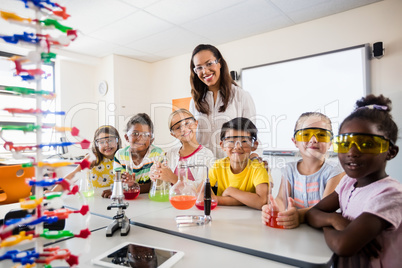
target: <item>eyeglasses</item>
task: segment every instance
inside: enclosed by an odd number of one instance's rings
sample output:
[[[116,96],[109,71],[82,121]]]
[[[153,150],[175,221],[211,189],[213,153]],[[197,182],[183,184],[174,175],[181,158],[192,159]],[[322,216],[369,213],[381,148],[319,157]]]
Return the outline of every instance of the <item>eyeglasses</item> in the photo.
[[[130,133],[127,133],[127,135],[137,139],[138,138],[141,136],[145,139],[148,139],[153,138],[153,134],[149,132],[140,132],[134,131]]]
[[[333,134],[330,130],[319,128],[306,128],[304,129],[300,129],[295,131],[294,136],[295,140],[301,142],[309,142],[313,136],[317,139],[317,142],[330,142],[333,136]]]
[[[354,144],[361,153],[376,154],[387,152],[390,144],[393,145],[391,141],[383,136],[361,133],[345,133],[335,137],[333,143],[334,152],[339,153],[347,153],[351,148]]]
[[[249,149],[248,148],[254,147],[254,138],[253,138],[249,136],[230,136],[223,138],[223,147],[228,148],[235,148],[238,143],[241,148]]]
[[[171,126],[170,131],[172,132],[176,132],[176,133],[180,131],[183,127],[189,128],[192,124],[194,124],[196,120],[192,117],[188,117],[188,118],[183,119],[177,122]]]
[[[207,62],[206,64],[202,65],[195,66],[193,69],[194,72],[198,74],[199,73],[200,73],[205,69],[203,68],[208,69],[210,69],[220,61],[217,58],[216,60]]]
[[[96,139],[95,142],[96,146],[105,146],[106,144],[113,145],[111,144],[116,144],[118,142],[118,138],[114,136],[108,136],[110,137],[99,138],[101,139]]]

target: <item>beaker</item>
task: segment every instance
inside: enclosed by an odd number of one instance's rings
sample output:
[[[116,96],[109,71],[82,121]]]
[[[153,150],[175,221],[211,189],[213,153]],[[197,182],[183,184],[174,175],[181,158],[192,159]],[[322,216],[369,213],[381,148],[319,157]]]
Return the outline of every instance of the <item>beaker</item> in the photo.
[[[79,191],[86,197],[90,197],[94,195],[94,189],[93,185],[91,181],[91,171],[88,169],[81,171],[80,174],[81,177],[79,183]]]
[[[202,181],[202,182],[197,188],[197,199],[195,205],[197,208],[204,211],[204,199],[206,183],[207,175],[209,174],[204,174],[204,172],[208,169],[202,169],[205,171],[201,173],[203,178]],[[210,190],[211,194],[211,210],[212,210],[218,205],[218,201],[217,197],[212,190]]]
[[[124,196],[126,200],[132,200],[136,198],[137,198],[140,193],[140,188],[139,184],[135,181],[127,181],[129,182],[124,182],[122,183],[123,191]]]
[[[177,209],[184,210],[189,209],[195,205],[196,199],[196,190],[194,184],[188,180],[188,164],[184,161],[180,161],[178,165],[178,180],[175,185],[171,187],[169,194],[169,198],[171,205]]]
[[[151,182],[151,187],[149,191],[149,199],[153,201],[164,202],[170,201],[169,200],[170,183],[162,180],[160,179],[156,179],[156,180]],[[168,168],[167,157],[166,159],[166,154],[159,158],[156,162],[155,160],[153,165],[157,165],[163,167]],[[152,169],[151,172],[155,172]]]
[[[280,225],[277,224],[278,213],[286,211],[288,207],[288,195],[289,197],[288,184],[287,178],[286,173],[282,173],[282,175],[278,192],[275,198],[273,196],[271,184],[269,184],[268,202],[270,218],[268,222],[266,222],[266,225],[275,228],[284,229],[284,226]]]

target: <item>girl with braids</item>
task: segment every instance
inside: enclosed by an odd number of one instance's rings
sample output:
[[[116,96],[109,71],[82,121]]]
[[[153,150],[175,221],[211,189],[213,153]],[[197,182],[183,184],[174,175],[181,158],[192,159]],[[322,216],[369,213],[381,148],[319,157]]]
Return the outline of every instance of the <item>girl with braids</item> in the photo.
[[[402,255],[400,251],[402,247],[402,186],[398,181],[390,177],[385,171],[386,163],[397,155],[399,148],[395,145],[398,134],[398,128],[391,116],[391,101],[383,96],[370,95],[356,102],[356,110],[346,118],[340,126],[339,135],[334,138],[334,151],[338,153],[339,160],[346,173],[333,193],[322,200],[306,213],[306,220],[312,227],[323,228],[326,241],[328,245],[336,254],[335,267],[401,267],[402,261]],[[342,213],[336,213],[339,208]]]
[[[189,110],[195,117],[198,122],[197,139],[199,143],[212,151],[216,158],[222,158],[226,156],[220,146],[220,133],[222,125],[226,122],[238,117],[244,117],[254,121],[256,114],[255,105],[249,93],[240,88],[232,79],[229,72],[228,65],[218,49],[211,45],[200,44],[193,51],[190,65],[191,69],[190,81],[192,98]]]

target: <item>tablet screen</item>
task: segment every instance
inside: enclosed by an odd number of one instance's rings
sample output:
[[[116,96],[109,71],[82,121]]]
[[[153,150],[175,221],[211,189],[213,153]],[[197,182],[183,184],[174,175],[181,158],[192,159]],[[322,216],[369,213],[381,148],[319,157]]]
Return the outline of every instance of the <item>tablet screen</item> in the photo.
[[[166,267],[170,267],[172,260],[178,260],[182,256],[176,256],[179,252],[177,251],[153,247],[132,243],[126,243],[110,251],[96,259],[93,263],[109,267],[124,267],[147,268]]]

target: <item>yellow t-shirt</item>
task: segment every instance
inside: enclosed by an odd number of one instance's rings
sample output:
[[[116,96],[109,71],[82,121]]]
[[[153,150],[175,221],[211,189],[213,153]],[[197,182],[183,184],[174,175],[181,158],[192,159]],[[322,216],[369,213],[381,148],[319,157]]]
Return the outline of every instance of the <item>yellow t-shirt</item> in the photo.
[[[93,185],[93,187],[98,188],[107,187],[114,183],[113,162],[113,160],[106,158],[104,158],[99,165],[93,167],[90,171],[90,178]]]
[[[230,167],[230,161],[228,157],[222,159],[216,160],[213,166],[209,172],[209,176],[211,185],[214,186],[217,182],[218,186],[217,195],[221,196],[225,189],[229,187],[233,187],[246,192],[256,193],[256,186],[262,183],[269,183],[270,179],[268,174],[265,168],[263,163],[261,163],[257,160],[248,160],[248,164],[244,170],[238,174],[233,174]]]

